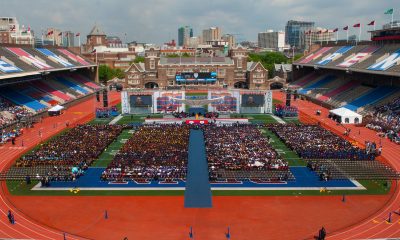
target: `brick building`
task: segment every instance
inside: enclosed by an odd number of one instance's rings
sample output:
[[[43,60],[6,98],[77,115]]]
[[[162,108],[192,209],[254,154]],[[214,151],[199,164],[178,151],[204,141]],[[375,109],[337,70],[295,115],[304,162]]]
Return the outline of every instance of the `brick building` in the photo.
[[[239,46],[230,50],[228,56],[213,56],[213,54],[206,57],[165,57],[161,55],[161,51],[153,48],[145,52],[145,59],[144,63],[133,63],[126,71],[126,86],[133,88],[162,88],[182,86],[188,87],[211,88],[220,88],[224,87],[231,88],[260,89],[269,89],[268,72],[259,62],[248,62],[248,50]],[[187,80],[185,76],[191,76]]]

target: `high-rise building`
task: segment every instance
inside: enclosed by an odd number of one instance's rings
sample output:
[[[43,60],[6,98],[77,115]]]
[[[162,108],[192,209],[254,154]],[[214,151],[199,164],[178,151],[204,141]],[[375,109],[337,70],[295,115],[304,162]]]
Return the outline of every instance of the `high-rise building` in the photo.
[[[180,46],[184,46],[188,45],[188,42],[191,37],[193,37],[193,29],[189,26],[183,26],[185,27],[180,27],[178,30],[178,45]]]
[[[202,37],[203,43],[205,43],[213,41],[217,41],[221,40],[221,29],[217,27],[211,27],[207,29],[204,29],[202,33]]]
[[[305,42],[304,40],[305,32],[310,30],[314,28],[315,24],[314,22],[299,21],[291,20],[287,22],[285,29],[285,43],[291,45],[289,46],[294,47],[298,49],[304,49],[305,47]]]
[[[230,34],[225,34],[222,36],[222,40],[227,42],[228,44],[228,46],[230,49],[236,47],[236,39],[234,35]]]
[[[64,47],[71,47],[75,46],[74,43],[75,34],[73,32],[69,31],[65,31],[63,34],[63,40],[62,42]]]
[[[285,34],[283,31],[279,31],[275,32],[272,30],[267,30],[266,32],[262,32],[258,33],[258,46],[261,48],[277,51],[283,51],[285,46]]]

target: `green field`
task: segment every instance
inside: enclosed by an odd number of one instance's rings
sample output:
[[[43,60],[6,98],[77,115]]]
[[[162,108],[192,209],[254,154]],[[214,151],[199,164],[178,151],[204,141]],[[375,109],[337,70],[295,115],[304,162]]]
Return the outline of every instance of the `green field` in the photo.
[[[149,115],[130,115],[124,116],[116,123],[119,124],[127,124],[131,123],[138,122],[140,123],[145,121],[146,117],[150,116],[150,118],[163,118],[163,115],[161,114],[153,114]]]

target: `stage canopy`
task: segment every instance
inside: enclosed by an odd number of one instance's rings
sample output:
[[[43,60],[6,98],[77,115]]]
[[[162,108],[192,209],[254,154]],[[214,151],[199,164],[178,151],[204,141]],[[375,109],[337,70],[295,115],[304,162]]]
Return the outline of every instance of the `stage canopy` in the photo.
[[[334,109],[329,111],[331,116],[332,115],[338,117],[340,117],[340,122],[344,124],[357,124],[362,122],[362,115],[343,107],[340,108],[336,109]]]

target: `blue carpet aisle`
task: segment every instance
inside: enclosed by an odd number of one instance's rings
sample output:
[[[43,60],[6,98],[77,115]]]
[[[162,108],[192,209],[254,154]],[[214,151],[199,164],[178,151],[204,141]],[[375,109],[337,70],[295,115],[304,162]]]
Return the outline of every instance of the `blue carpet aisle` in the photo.
[[[211,189],[209,181],[208,170],[208,166],[207,162],[206,155],[205,145],[203,132],[200,130],[195,130],[191,129],[190,133],[188,155],[188,171],[187,176],[186,187],[184,197],[184,206],[187,208],[212,208],[212,200]]]

